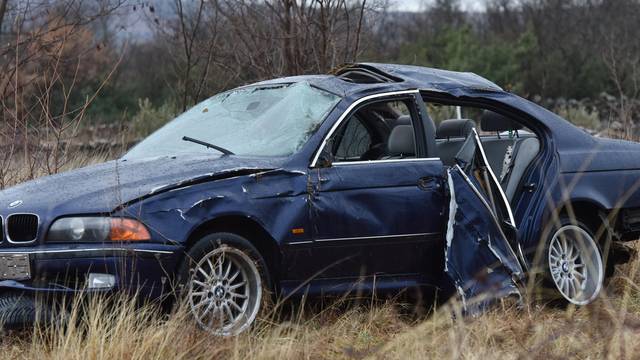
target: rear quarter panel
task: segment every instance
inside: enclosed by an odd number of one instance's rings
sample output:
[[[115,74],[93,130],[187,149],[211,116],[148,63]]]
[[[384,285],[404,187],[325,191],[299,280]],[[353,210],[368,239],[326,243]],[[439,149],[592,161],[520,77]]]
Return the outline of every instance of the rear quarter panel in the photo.
[[[640,207],[640,144],[628,141],[596,138],[591,137],[584,142],[581,148],[560,149],[559,153],[561,178],[558,184],[564,201],[576,201],[580,200],[589,201],[606,210],[625,208]]]

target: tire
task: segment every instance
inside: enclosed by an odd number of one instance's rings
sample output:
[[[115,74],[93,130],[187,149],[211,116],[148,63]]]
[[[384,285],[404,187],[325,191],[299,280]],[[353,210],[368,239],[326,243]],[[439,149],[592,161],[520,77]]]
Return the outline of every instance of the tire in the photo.
[[[229,233],[214,233],[199,240],[186,254],[179,274],[182,285],[182,293],[190,313],[201,328],[215,335],[224,336],[236,335],[250,328],[260,312],[265,310],[270,299],[270,281],[265,261],[253,245],[243,237]]]
[[[31,327],[36,324],[44,325],[63,324],[66,319],[66,313],[61,313],[61,308],[56,311],[49,304],[38,301],[32,296],[14,292],[0,293],[0,329],[15,330]]]
[[[553,289],[557,298],[561,299],[566,304],[572,304],[580,306],[589,304],[595,300],[601,292],[605,277],[605,269],[601,250],[592,230],[585,224],[578,220],[572,220],[566,216],[561,216],[558,223],[550,233],[545,243],[543,266],[545,270],[545,287]]]
[[[23,328],[34,323],[36,318],[36,311],[35,304],[32,298],[30,298],[16,294],[4,294],[0,296],[0,323],[3,328],[13,330]]]

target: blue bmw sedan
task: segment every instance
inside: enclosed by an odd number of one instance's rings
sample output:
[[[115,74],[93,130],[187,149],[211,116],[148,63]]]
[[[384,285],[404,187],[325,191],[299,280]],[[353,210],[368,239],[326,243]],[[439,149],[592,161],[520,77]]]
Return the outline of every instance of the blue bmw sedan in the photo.
[[[554,114],[474,74],[410,66],[382,64],[352,64],[327,75],[280,78],[238,88],[211,97],[182,114],[132,148],[120,159],[24,183],[0,192],[0,296],[72,295],[81,292],[95,293],[130,292],[152,300],[168,294],[187,302],[195,322],[217,335],[234,335],[252,326],[267,303],[275,298],[305,294],[313,296],[362,292],[395,292],[410,288],[433,288],[459,297],[472,312],[498,297],[525,294],[525,283],[538,274],[539,284],[567,303],[585,305],[596,299],[614,264],[630,258],[623,242],[637,239],[640,231],[640,144],[596,138]]]

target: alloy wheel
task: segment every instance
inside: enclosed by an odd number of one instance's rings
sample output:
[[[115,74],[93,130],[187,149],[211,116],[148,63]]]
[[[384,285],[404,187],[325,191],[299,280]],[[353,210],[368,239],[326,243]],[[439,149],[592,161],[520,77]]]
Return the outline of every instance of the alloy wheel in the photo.
[[[581,227],[573,225],[566,225],[557,230],[550,243],[548,251],[548,263],[551,276],[556,287],[562,296],[571,303],[578,305],[584,305],[589,303],[597,297],[601,290],[604,277],[604,270],[600,252],[596,243],[590,234]]]
[[[189,285],[188,301],[191,313],[202,328],[216,335],[226,336],[238,334],[248,328],[254,321],[260,309],[262,298],[262,285],[259,271],[254,261],[245,253],[241,250],[227,245],[222,245],[201,258],[192,270]]]

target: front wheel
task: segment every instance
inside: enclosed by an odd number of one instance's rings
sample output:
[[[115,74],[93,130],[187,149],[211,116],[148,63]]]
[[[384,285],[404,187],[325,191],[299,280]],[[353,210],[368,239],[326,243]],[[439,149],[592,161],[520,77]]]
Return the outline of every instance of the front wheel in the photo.
[[[596,299],[602,289],[604,278],[604,268],[600,250],[590,230],[581,223],[561,218],[561,226],[556,229],[549,240],[546,253],[547,257],[548,275],[562,297],[570,303],[577,305],[585,305]]]
[[[225,336],[236,335],[246,330],[253,324],[267,297],[268,280],[265,262],[255,248],[245,239],[234,234],[224,233],[217,233],[205,237],[197,243],[187,254],[182,272],[187,274],[183,290],[186,297],[189,311],[201,328],[216,335]]]

